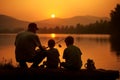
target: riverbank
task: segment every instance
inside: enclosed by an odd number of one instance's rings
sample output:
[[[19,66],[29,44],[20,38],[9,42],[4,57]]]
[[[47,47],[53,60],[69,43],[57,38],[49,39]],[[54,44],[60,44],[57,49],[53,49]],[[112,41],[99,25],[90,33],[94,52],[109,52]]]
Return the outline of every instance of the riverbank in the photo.
[[[10,79],[15,80],[34,80],[32,79],[37,80],[65,80],[63,79],[68,80],[115,80],[119,78],[119,71],[112,70],[96,69],[98,70],[89,71],[85,69],[82,69],[78,71],[72,71],[59,68],[61,69],[49,69],[43,68],[45,69],[41,68],[32,68],[24,69],[16,68],[14,69],[0,69],[0,78],[1,78],[0,80]]]

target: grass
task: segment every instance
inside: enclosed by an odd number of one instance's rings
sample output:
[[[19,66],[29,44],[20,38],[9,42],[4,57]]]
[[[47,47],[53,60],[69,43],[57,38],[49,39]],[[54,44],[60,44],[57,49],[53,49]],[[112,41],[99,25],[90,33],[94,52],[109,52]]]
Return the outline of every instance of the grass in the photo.
[[[13,64],[12,59],[8,60],[4,58],[2,58],[2,61],[0,63],[0,69],[12,69],[16,68]]]

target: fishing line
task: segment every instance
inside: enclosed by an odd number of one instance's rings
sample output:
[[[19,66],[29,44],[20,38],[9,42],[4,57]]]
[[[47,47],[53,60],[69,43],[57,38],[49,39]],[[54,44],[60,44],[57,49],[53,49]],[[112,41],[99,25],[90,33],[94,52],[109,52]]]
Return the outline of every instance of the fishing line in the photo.
[[[62,42],[61,41],[65,40],[65,39],[67,36],[66,37],[59,40],[60,41],[55,42],[55,46],[57,43],[59,48],[60,47],[61,49],[62,45],[58,43]],[[48,46],[45,48],[50,48]],[[68,36],[70,36],[69,34]]]

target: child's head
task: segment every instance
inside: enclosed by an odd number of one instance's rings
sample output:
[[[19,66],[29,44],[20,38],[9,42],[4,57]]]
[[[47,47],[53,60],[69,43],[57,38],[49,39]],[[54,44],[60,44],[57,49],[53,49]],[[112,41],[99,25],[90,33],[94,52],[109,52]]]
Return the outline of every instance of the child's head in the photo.
[[[51,38],[48,42],[48,47],[53,48],[55,45],[55,41],[52,39]]]
[[[72,45],[74,42],[74,38],[71,36],[69,36],[65,38],[65,42],[67,46]]]

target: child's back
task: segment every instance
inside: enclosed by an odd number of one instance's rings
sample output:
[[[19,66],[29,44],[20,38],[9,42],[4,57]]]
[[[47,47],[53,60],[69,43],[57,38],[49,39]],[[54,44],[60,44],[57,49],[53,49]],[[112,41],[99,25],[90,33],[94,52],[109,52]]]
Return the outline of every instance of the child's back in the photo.
[[[49,48],[47,52],[47,65],[46,63],[48,69],[49,68],[58,68],[58,65],[60,61],[59,58],[59,53],[57,49],[55,47],[54,49],[55,43],[56,42],[52,39],[51,38],[48,42],[48,46]]]

